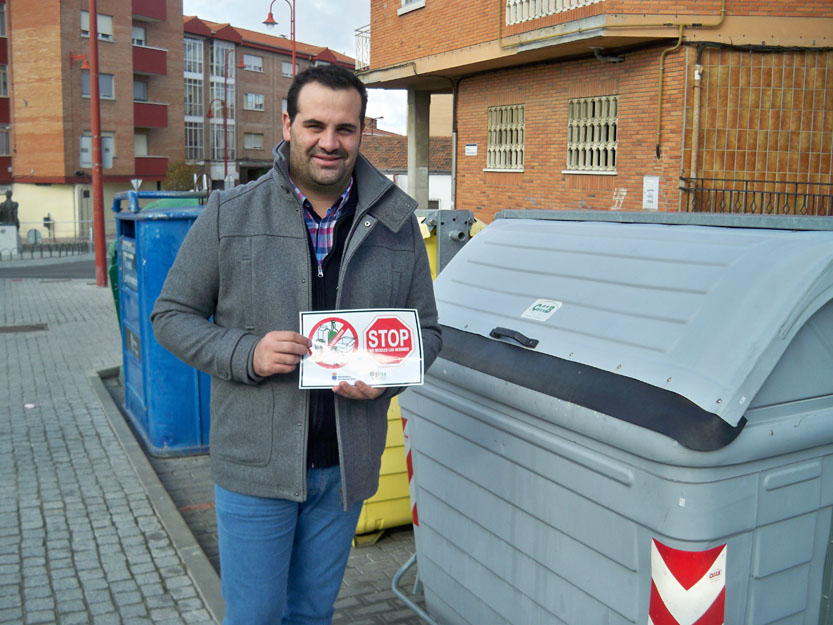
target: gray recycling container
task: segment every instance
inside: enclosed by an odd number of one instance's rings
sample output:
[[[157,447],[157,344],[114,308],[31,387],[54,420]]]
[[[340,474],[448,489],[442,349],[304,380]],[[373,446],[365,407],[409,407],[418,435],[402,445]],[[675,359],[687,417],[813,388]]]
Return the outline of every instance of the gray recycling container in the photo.
[[[445,345],[424,384],[401,395],[402,416],[408,423],[418,524],[415,528],[417,562],[428,611],[441,625],[619,624],[813,624],[829,622],[831,513],[833,502],[833,224],[829,219],[724,216],[505,211],[462,249],[434,281]]]

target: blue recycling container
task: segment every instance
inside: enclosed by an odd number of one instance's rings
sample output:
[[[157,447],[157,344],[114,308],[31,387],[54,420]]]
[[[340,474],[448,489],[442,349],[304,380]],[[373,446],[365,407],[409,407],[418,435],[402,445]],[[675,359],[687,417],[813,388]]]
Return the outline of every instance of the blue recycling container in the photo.
[[[150,322],[150,313],[187,232],[202,210],[198,198],[206,195],[192,192],[144,192],[129,191],[116,194],[113,205],[116,216],[118,251],[118,303],[122,328],[124,395],[124,410],[151,455],[162,457],[207,453],[209,444],[209,415],[210,377],[185,364],[156,342]],[[143,210],[139,208],[140,200],[157,200]]]

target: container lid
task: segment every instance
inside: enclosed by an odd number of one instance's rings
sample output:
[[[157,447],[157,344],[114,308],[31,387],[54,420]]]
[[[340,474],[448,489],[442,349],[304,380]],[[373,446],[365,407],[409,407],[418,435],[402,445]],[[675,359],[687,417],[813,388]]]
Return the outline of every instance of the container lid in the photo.
[[[798,330],[811,315],[833,297],[833,231],[777,229],[792,223],[751,219],[746,228],[742,219],[722,220],[719,225],[702,216],[676,223],[654,223],[642,213],[612,222],[606,213],[596,222],[597,213],[504,214],[472,239],[438,276],[435,285],[441,324],[450,328],[631,379],[680,396],[733,427],[739,424],[747,407]]]

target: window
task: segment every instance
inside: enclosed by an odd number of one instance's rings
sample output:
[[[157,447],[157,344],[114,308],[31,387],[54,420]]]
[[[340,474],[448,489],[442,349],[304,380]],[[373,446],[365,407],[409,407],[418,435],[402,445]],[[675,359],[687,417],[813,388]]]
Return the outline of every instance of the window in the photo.
[[[148,156],[148,135],[143,133],[136,133],[134,136],[134,156],[141,157]]]
[[[524,105],[488,107],[488,128],[487,169],[523,171],[524,162],[524,123],[525,109]]]
[[[224,137],[227,136],[228,144],[228,150],[227,157],[229,161],[235,160],[235,129],[233,125],[227,127],[227,133],[224,133],[223,125],[221,124],[212,124],[211,132],[212,140],[212,160],[217,161],[223,161],[226,156],[224,152]]]
[[[203,147],[203,136],[204,128],[202,122],[190,121],[185,121],[185,138],[186,160],[194,161],[197,160],[203,160],[204,156]]]
[[[283,113],[287,112],[288,108],[288,103],[286,98],[282,99],[282,113]]]
[[[251,110],[263,111],[265,107],[264,102],[264,95],[255,93],[245,93],[244,98],[244,109]]]
[[[421,8],[425,7],[426,0],[401,0],[401,7],[397,10],[398,16],[408,12]]]
[[[185,104],[185,116],[201,117],[204,115],[203,88],[203,81],[199,79],[185,78],[185,86],[184,90]]]
[[[114,133],[110,132],[104,132],[101,137],[102,159],[102,168],[113,168],[114,148]],[[92,168],[92,138],[88,133],[80,137],[80,166],[83,168]]]
[[[219,78],[227,78],[229,80],[234,80],[235,64],[235,60],[234,45],[219,41],[214,41],[211,50],[211,76]]]
[[[133,88],[133,93],[134,101],[144,102],[148,101],[148,82],[144,80],[138,80],[134,79]]]
[[[113,41],[113,27],[112,16],[106,15],[98,14],[97,19],[98,40]],[[89,11],[81,11],[81,35],[84,37],[89,37]]]
[[[603,173],[616,171],[618,108],[618,95],[586,98],[570,99],[569,104],[567,158],[567,171]]]
[[[290,77],[293,75],[292,70],[292,61],[282,61],[282,75],[285,77]],[[296,73],[298,72],[298,64],[297,61],[295,65]]]
[[[245,69],[250,71],[263,72],[263,57],[244,53],[243,57],[243,61]]]
[[[10,128],[8,124],[2,124],[0,127],[0,156],[11,156],[10,141]]]
[[[264,135],[256,133],[244,133],[244,145],[245,149],[258,150],[263,150],[263,139]]]
[[[2,3],[0,6],[0,37],[7,37],[6,24],[6,4]]]
[[[225,101],[227,111],[227,117],[234,118],[235,89],[233,84],[225,85],[223,81],[211,82],[211,98],[212,104],[211,109],[212,115],[216,118],[222,118],[223,114],[223,105]]]
[[[184,55],[184,69],[185,73],[203,74],[203,41],[197,39],[185,38],[184,41],[185,50]]]
[[[99,73],[99,95],[100,99],[114,99],[114,75]],[[90,95],[90,74],[89,70],[82,70],[82,95],[89,97]]]
[[[146,46],[146,31],[145,27],[133,25],[132,30],[132,41],[133,45],[142,46]]]
[[[5,64],[0,64],[0,97],[9,97],[8,86],[8,66]]]

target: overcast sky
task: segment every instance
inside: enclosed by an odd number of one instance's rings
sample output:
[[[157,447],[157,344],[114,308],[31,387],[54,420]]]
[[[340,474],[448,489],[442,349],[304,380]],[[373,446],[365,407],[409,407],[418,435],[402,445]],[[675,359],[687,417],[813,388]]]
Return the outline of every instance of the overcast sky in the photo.
[[[355,58],[355,30],[370,23],[370,0],[296,0],[296,40],[313,45],[324,46]],[[262,24],[267,15],[271,0],[248,0],[244,2],[232,0],[183,0],[183,13],[260,32],[290,38],[290,8],[287,0],[276,0],[272,10],[274,18],[279,24],[271,31]],[[369,92],[367,114],[372,117],[381,118],[378,124],[380,128],[404,134],[406,129],[407,108],[405,91],[372,89]]]

